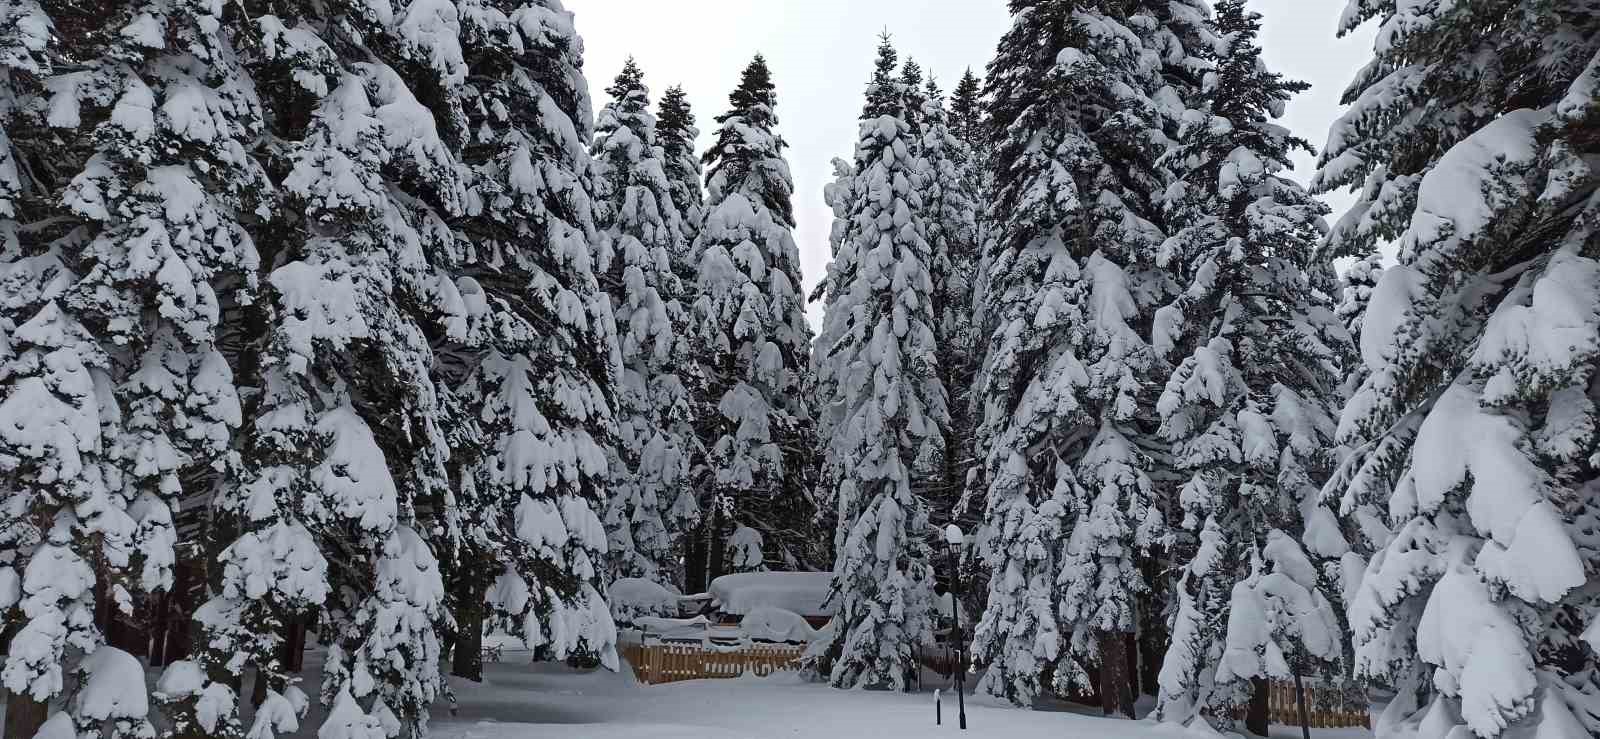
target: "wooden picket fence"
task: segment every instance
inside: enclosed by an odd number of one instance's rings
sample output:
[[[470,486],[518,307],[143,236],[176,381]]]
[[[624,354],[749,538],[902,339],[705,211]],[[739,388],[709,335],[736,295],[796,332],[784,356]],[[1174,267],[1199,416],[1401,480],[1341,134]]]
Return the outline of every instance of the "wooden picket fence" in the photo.
[[[652,645],[627,644],[621,650],[641,683],[654,685],[686,680],[732,678],[747,674],[765,677],[774,673],[798,669],[802,652],[801,648],[770,645],[755,645],[726,650],[709,649],[696,645],[657,644]]]
[[[691,644],[625,644],[620,650],[641,683],[653,685],[689,680],[731,678],[749,674],[763,677],[778,672],[797,670],[802,652],[801,648],[772,645],[750,645],[724,649]],[[1308,682],[1305,686],[1309,725],[1314,728],[1371,727],[1365,706],[1346,704],[1340,692]],[[1298,727],[1301,718],[1293,682],[1272,682],[1269,696],[1269,718],[1274,723]],[[950,660],[941,653],[922,654],[925,665],[950,669]]]
[[[1368,712],[1364,706],[1347,705],[1338,692],[1307,683],[1305,687],[1307,712],[1310,726],[1314,728],[1346,728],[1355,727],[1370,728]],[[1269,720],[1274,723],[1298,727],[1301,723],[1296,689],[1292,682],[1274,682],[1270,684],[1269,703]]]

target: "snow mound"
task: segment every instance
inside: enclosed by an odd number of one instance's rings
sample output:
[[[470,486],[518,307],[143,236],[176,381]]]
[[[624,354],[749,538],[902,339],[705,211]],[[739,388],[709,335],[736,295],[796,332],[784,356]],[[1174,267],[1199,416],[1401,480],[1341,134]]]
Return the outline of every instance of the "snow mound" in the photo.
[[[833,615],[837,605],[827,602],[831,587],[831,572],[754,572],[725,575],[715,579],[709,587],[715,605],[723,612],[734,615],[745,615],[760,607],[771,607],[806,615]]]
[[[816,637],[817,631],[800,615],[792,611],[766,606],[758,606],[745,615],[740,622],[741,629],[747,637],[753,640],[776,642],[809,642]]]
[[[618,623],[625,624],[635,623],[640,617],[676,617],[679,613],[680,597],[656,582],[643,578],[620,578],[613,583],[609,590],[610,603],[613,616]]]

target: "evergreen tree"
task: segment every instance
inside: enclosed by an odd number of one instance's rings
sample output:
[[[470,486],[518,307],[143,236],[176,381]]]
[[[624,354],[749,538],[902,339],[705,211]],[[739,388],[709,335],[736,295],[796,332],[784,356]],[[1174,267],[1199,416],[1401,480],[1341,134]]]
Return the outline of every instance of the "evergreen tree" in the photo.
[[[688,386],[678,375],[690,366],[686,309],[681,300],[682,288],[673,269],[673,255],[686,251],[681,218],[672,200],[672,183],[667,179],[655,121],[648,109],[648,94],[640,68],[630,59],[607,92],[613,99],[600,113],[594,147],[597,186],[596,223],[605,233],[607,250],[597,264],[602,286],[611,298],[622,362],[615,413],[619,429],[609,448],[611,479],[606,522],[610,543],[608,558],[612,577],[644,577],[668,583],[677,580],[676,540],[699,519],[698,502],[688,482],[689,462],[696,443]]]
[[[900,114],[911,128],[912,141],[914,150],[921,145],[924,125],[924,108],[928,100],[924,87],[924,75],[921,66],[913,59],[908,58],[902,67],[899,80],[900,98],[899,106]]]
[[[1044,689],[1062,692],[1088,681],[1084,665],[1098,663],[1105,711],[1133,712],[1125,646],[1138,624],[1138,606],[1149,589],[1139,554],[1165,541],[1165,525],[1151,478],[1156,377],[1164,365],[1147,339],[1153,312],[1172,287],[1154,258],[1164,238],[1157,206],[1165,175],[1157,162],[1182,112],[1172,104],[1194,96],[1195,52],[1213,42],[1198,24],[1208,12],[1202,3],[1087,3],[1058,0],[1012,0],[1013,23],[990,66],[987,98],[995,189],[989,212],[993,230],[985,250],[986,284],[981,309],[988,350],[978,380],[983,415],[978,448],[986,460],[976,482],[987,493],[986,524],[978,533],[978,552],[991,572],[988,607],[974,634],[974,657],[988,668],[979,689],[1026,706]]]
[[[967,172],[972,158],[971,150],[952,132],[942,93],[931,78],[924,87],[922,108],[923,132],[916,148],[925,162],[922,180],[922,213],[931,259],[928,267],[934,283],[932,302],[940,378],[949,395],[950,427],[946,439],[944,468],[928,494],[938,519],[951,514],[959,504],[972,454],[973,424],[970,409],[972,383],[980,360],[980,340],[973,322],[974,277],[978,266],[977,193],[971,190]],[[962,520],[963,529],[976,529],[976,510]]]
[[[706,216],[692,251],[698,260],[697,295],[693,313],[693,351],[707,380],[703,407],[714,412],[701,421],[701,438],[706,452],[704,489],[712,493],[707,518],[709,563],[701,568],[713,577],[725,571],[727,537],[736,524],[758,531],[768,550],[758,558],[796,569],[825,559],[808,531],[812,508],[807,487],[813,476],[810,445],[812,419],[808,401],[812,383],[807,360],[812,335],[804,313],[798,252],[793,240],[792,179],[782,153],[786,143],[776,134],[775,91],[766,62],[758,55],[742,74],[740,84],[730,96],[730,110],[719,116],[717,138],[704,157],[707,175]],[[748,561],[757,555],[740,551],[734,559]]]
[[[671,198],[682,219],[686,247],[693,244],[704,214],[702,171],[699,157],[695,153],[695,143],[699,135],[688,99],[681,86],[674,86],[667,89],[658,105],[657,120],[657,134],[667,179],[671,188]],[[690,254],[674,254],[675,263],[687,265],[687,273],[679,272],[686,283],[692,284],[694,272]]]
[[[950,104],[950,126],[952,134],[974,152],[982,151],[988,142],[981,95],[981,82],[969,67],[965,71],[952,92]]]
[[[611,306],[595,275],[594,256],[604,252],[593,221],[594,163],[587,149],[593,132],[587,83],[581,71],[581,40],[559,0],[538,0],[462,15],[462,47],[466,69],[464,163],[469,170],[468,215],[455,223],[457,239],[466,243],[450,289],[461,309],[460,403],[473,410],[475,450],[459,464],[460,485],[471,497],[460,560],[467,565],[456,580],[459,626],[474,652],[486,596],[497,625],[528,643],[536,659],[595,661],[615,670],[615,629],[601,593],[606,535],[599,513],[604,510],[608,475],[606,447],[615,430],[612,408],[621,367]]]
[[[934,289],[922,191],[929,174],[902,107],[910,101],[905,82],[891,80],[884,72],[893,68],[895,52],[884,37],[862,119],[846,219],[828,274],[828,302],[814,362],[817,369],[827,488],[820,496],[834,503],[838,523],[833,586],[838,609],[831,626],[830,683],[836,687],[870,686],[909,690],[908,676],[918,669],[915,649],[932,639],[932,571],[926,535],[929,511],[914,482],[940,472],[949,419],[936,351]]]
[[[176,538],[172,515],[193,481],[227,465],[231,432],[240,423],[237,391],[219,348],[219,313],[247,284],[257,254],[240,218],[260,206],[266,184],[262,169],[243,152],[260,131],[261,109],[219,25],[220,8],[154,2],[94,18],[70,13],[63,30],[33,2],[6,9],[0,115],[5,117],[6,153],[0,163],[4,239],[0,257],[0,469],[0,620],[17,622],[0,669],[0,681],[11,693],[7,731],[30,735],[45,716],[46,701],[64,709],[49,718],[51,732],[96,733],[109,722],[114,736],[151,735],[144,696],[110,705],[106,685],[142,678],[142,667],[121,647],[138,648],[110,627],[153,592],[171,587]]]
[[[1332,298],[1313,286],[1324,205],[1279,173],[1291,167],[1290,154],[1310,147],[1271,121],[1294,94],[1309,87],[1266,70],[1256,41],[1260,17],[1246,10],[1244,0],[1219,0],[1213,29],[1220,39],[1199,105],[1187,116],[1169,160],[1176,177],[1163,202],[1172,231],[1158,258],[1187,287],[1155,316],[1153,343],[1159,353],[1179,359],[1158,404],[1174,466],[1188,476],[1179,494],[1184,526],[1199,539],[1180,576],[1173,642],[1161,671],[1160,718],[1173,722],[1207,721],[1226,730],[1251,693],[1249,680],[1285,679],[1318,671],[1342,657],[1341,629],[1327,585],[1301,544],[1342,546],[1344,537],[1331,513],[1317,505],[1319,487],[1334,463],[1331,438],[1347,335],[1332,310]]]
[[[1336,481],[1346,512],[1376,506],[1393,518],[1366,570],[1349,586],[1356,675],[1398,693],[1374,724],[1378,736],[1600,736],[1594,621],[1600,610],[1596,586],[1596,365],[1600,358],[1600,247],[1592,156],[1600,113],[1600,12],[1591,3],[1568,0],[1405,6],[1371,0],[1353,0],[1344,15],[1343,32],[1374,19],[1380,25],[1373,57],[1344,96],[1350,109],[1333,125],[1314,185],[1320,189],[1353,188],[1360,198],[1331,235],[1334,255],[1364,257],[1385,239],[1398,245],[1398,263],[1382,272],[1361,325],[1360,348],[1366,377],[1343,411],[1336,438],[1355,452]]]
[[[1340,299],[1336,312],[1353,338],[1359,336],[1364,319],[1374,292],[1383,272],[1382,258],[1380,254],[1374,253],[1353,263],[1342,278]]]
[[[459,214],[463,198],[457,161],[437,130],[436,113],[417,99],[460,82],[464,69],[448,55],[453,43],[424,22],[396,24],[383,6],[326,8],[308,5],[289,9],[295,16],[324,19],[322,36],[269,16],[233,27],[245,68],[274,106],[267,120],[264,165],[275,195],[252,228],[260,248],[261,298],[230,313],[247,332],[235,360],[241,383],[250,387],[237,483],[220,490],[214,520],[220,588],[196,615],[200,636],[193,659],[170,664],[160,682],[178,733],[229,736],[241,729],[238,687],[245,668],[254,668],[257,709],[251,735],[295,729],[295,712],[305,706],[287,636],[292,625],[316,616],[329,649],[321,682],[321,702],[333,708],[326,731],[414,736],[426,731],[429,707],[438,694],[445,589],[434,545],[451,541],[447,444],[426,327],[445,309],[423,236],[438,208]],[[379,53],[344,43],[352,32],[372,42]]]

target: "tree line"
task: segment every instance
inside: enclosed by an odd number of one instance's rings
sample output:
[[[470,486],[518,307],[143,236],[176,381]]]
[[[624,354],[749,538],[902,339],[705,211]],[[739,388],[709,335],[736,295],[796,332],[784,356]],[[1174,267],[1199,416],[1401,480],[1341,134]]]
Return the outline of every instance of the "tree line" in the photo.
[[[297,731],[308,706],[299,657],[309,627],[329,653],[317,685],[330,733],[354,739],[423,735],[447,671],[476,680],[486,631],[516,635],[541,659],[617,668],[608,583],[637,576],[696,593],[720,574],[763,569],[832,570],[836,616],[808,657],[816,677],[836,686],[908,689],[920,646],[934,639],[944,523],[975,532],[960,565],[981,691],[1026,707],[1046,696],[1098,697],[1106,713],[1132,717],[1135,695],[1154,694],[1160,721],[1262,732],[1267,680],[1316,679],[1380,698],[1379,736],[1599,736],[1592,593],[1600,302],[1595,161],[1600,12],[1577,0],[1402,4],[1351,0],[1340,31],[1380,24],[1371,59],[1349,88],[1308,187],[1284,174],[1311,144],[1274,121],[1305,85],[1270,71],[1246,0],[1010,0],[1013,19],[981,81],[968,70],[950,92],[882,36],[860,112],[858,142],[822,195],[834,213],[827,274],[805,295],[774,76],[759,54],[744,71],[705,148],[681,87],[652,102],[642,69],[630,59],[593,111],[573,17],[557,1],[94,5],[18,0],[4,12],[0,163],[0,617],[7,739],[84,735],[262,737]],[[1333,223],[1315,193],[1353,189],[1357,205]],[[804,315],[807,298],[826,307],[815,336]],[[145,665],[162,668],[154,692],[143,690]]]

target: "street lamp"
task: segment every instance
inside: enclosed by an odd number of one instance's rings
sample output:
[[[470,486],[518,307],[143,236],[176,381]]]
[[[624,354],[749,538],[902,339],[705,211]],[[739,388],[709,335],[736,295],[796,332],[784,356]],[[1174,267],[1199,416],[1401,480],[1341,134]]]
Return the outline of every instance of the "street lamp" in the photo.
[[[959,616],[959,566],[960,550],[964,543],[964,533],[960,527],[951,522],[944,530],[945,541],[949,546],[951,555],[950,596],[952,607],[952,628],[950,637],[955,649],[956,664],[954,666],[958,699],[959,727],[962,731],[968,729],[964,707],[964,677],[965,667],[964,642],[961,632]]]

